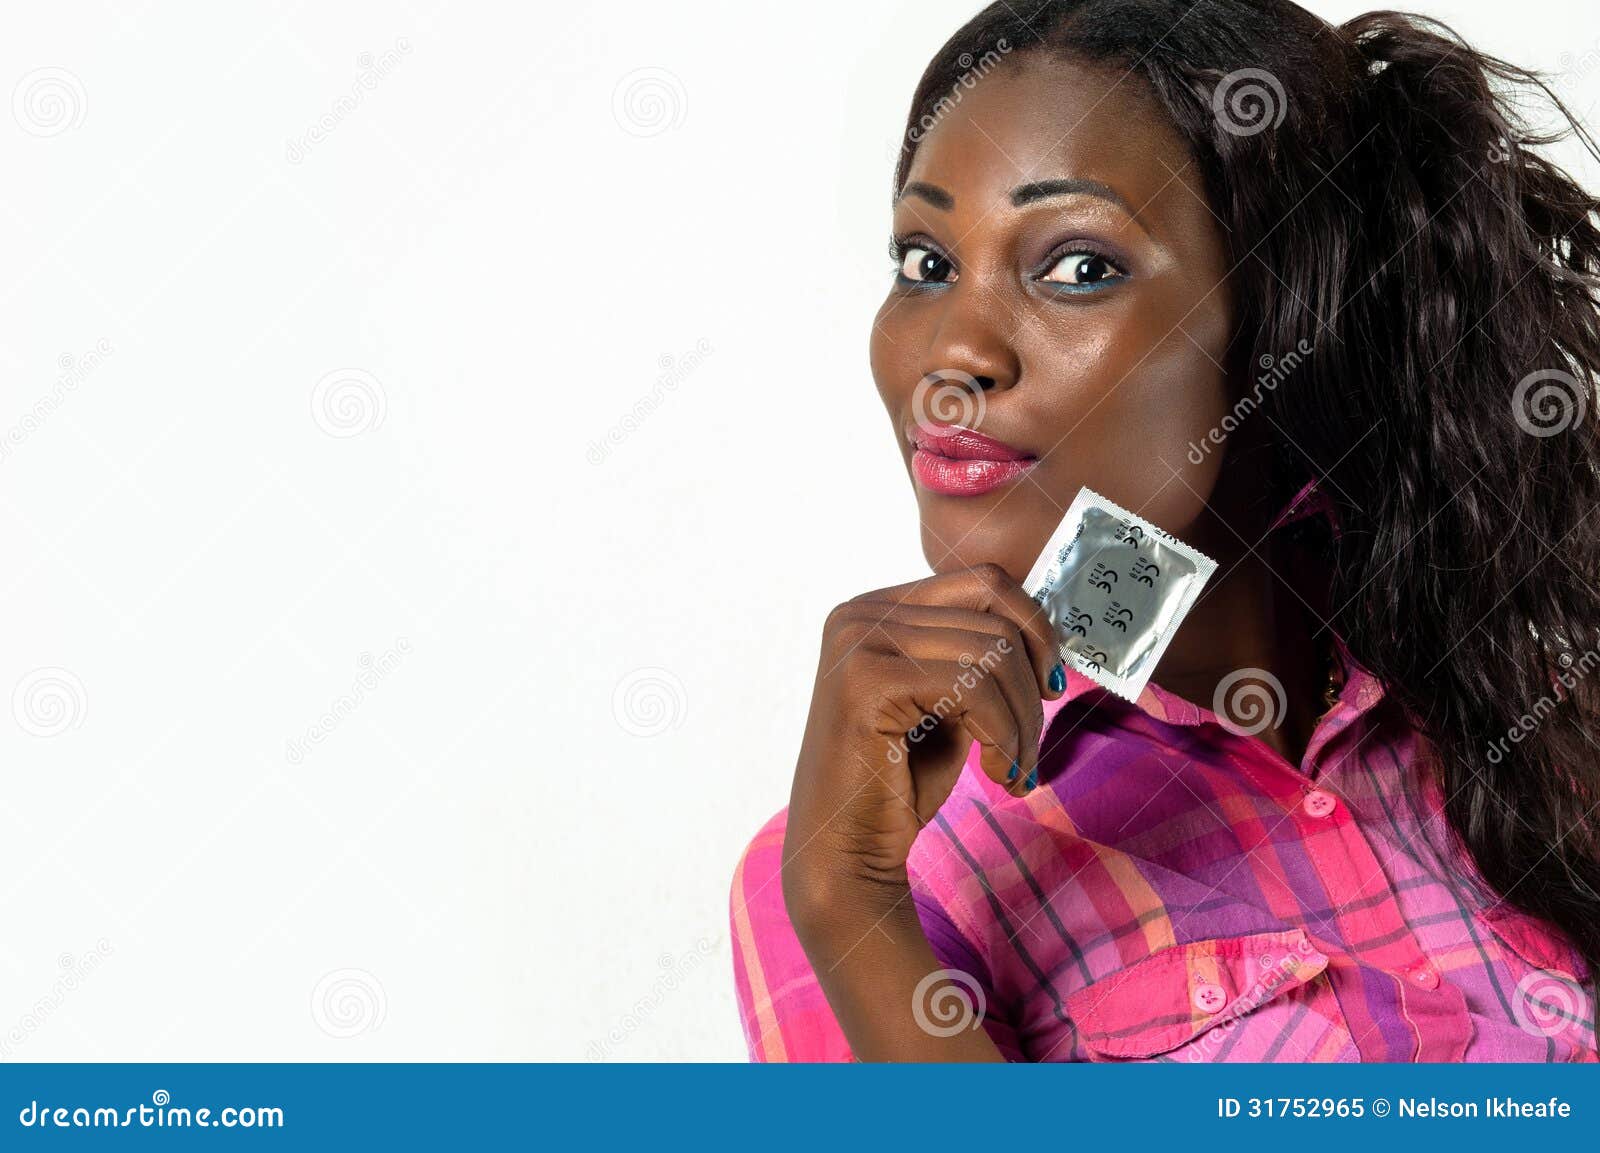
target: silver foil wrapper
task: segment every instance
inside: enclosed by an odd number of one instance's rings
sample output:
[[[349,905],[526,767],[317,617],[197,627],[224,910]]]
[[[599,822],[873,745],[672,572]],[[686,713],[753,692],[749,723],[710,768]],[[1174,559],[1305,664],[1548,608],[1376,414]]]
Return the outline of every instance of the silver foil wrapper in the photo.
[[[1083,487],[1061,521],[1022,587],[1045,608],[1054,626],[1064,662],[1131,702],[1141,693],[1176,630],[1216,567],[1213,560],[1149,522]]]

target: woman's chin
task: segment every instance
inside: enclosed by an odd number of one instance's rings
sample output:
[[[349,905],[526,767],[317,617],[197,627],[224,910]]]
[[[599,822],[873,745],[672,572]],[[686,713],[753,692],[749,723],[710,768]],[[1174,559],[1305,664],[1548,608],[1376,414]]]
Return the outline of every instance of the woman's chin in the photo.
[[[1006,548],[988,533],[972,533],[964,538],[948,535],[943,526],[931,526],[924,521],[922,531],[923,552],[931,571],[939,574],[996,563],[1020,583],[1032,568],[1034,556],[1019,556],[1014,548]]]
[[[1028,500],[1030,494],[1017,488],[1007,492],[1004,499],[962,500],[918,490],[922,550],[933,572],[940,573],[987,564],[998,564],[1019,582],[1025,578],[1059,520],[1060,513],[1041,493],[1038,500]]]

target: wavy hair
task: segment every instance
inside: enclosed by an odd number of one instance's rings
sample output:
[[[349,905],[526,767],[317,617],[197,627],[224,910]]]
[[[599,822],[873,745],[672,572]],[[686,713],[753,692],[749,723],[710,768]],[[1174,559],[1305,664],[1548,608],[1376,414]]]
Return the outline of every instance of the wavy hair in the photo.
[[[1536,149],[1573,134],[1595,155],[1595,143],[1541,76],[1474,49],[1443,24],[1416,15],[1382,10],[1333,26],[1287,0],[1051,0],[1022,16],[1008,3],[994,3],[957,32],[930,63],[915,93],[894,184],[904,186],[921,133],[977,59],[1041,52],[1116,65],[1146,82],[1189,146],[1226,235],[1238,326],[1229,350],[1231,378],[1247,381],[1251,366],[1308,342],[1317,349],[1260,406],[1279,429],[1262,464],[1274,510],[1314,478],[1333,502],[1341,531],[1327,539],[1333,628],[1406,710],[1444,791],[1446,822],[1496,896],[1559,926],[1600,973],[1600,694],[1587,674],[1600,662],[1600,482],[1595,382],[1600,360],[1600,203]],[[1529,108],[1546,109],[1555,128],[1540,131]]]

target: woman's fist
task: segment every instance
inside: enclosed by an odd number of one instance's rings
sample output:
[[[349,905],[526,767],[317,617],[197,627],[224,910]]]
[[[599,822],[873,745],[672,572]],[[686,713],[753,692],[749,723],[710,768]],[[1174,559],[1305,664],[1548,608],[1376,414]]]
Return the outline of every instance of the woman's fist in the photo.
[[[953,789],[974,741],[981,746],[981,765],[989,777],[1017,796],[1033,787],[1042,723],[1042,700],[1059,696],[1066,684],[1048,616],[1001,567],[988,564],[861,595],[837,607],[827,619],[809,717],[792,787],[782,874],[786,901],[796,925],[822,918],[839,902],[884,902],[885,911],[903,900],[908,890],[906,863],[913,841]]]

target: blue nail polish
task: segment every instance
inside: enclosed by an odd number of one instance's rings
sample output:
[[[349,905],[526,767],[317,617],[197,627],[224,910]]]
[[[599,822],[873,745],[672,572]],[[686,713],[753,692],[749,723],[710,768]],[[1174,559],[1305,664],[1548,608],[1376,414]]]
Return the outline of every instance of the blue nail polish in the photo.
[[[1014,760],[1011,765],[1007,778],[1008,782],[1015,781],[1020,771],[1020,765]]]
[[[1038,770],[1036,766],[1028,775],[1025,783],[1028,790],[1034,789],[1038,783]]]
[[[1066,679],[1062,662],[1058,661],[1049,673],[1049,687],[1052,692],[1063,692],[1066,686]]]

